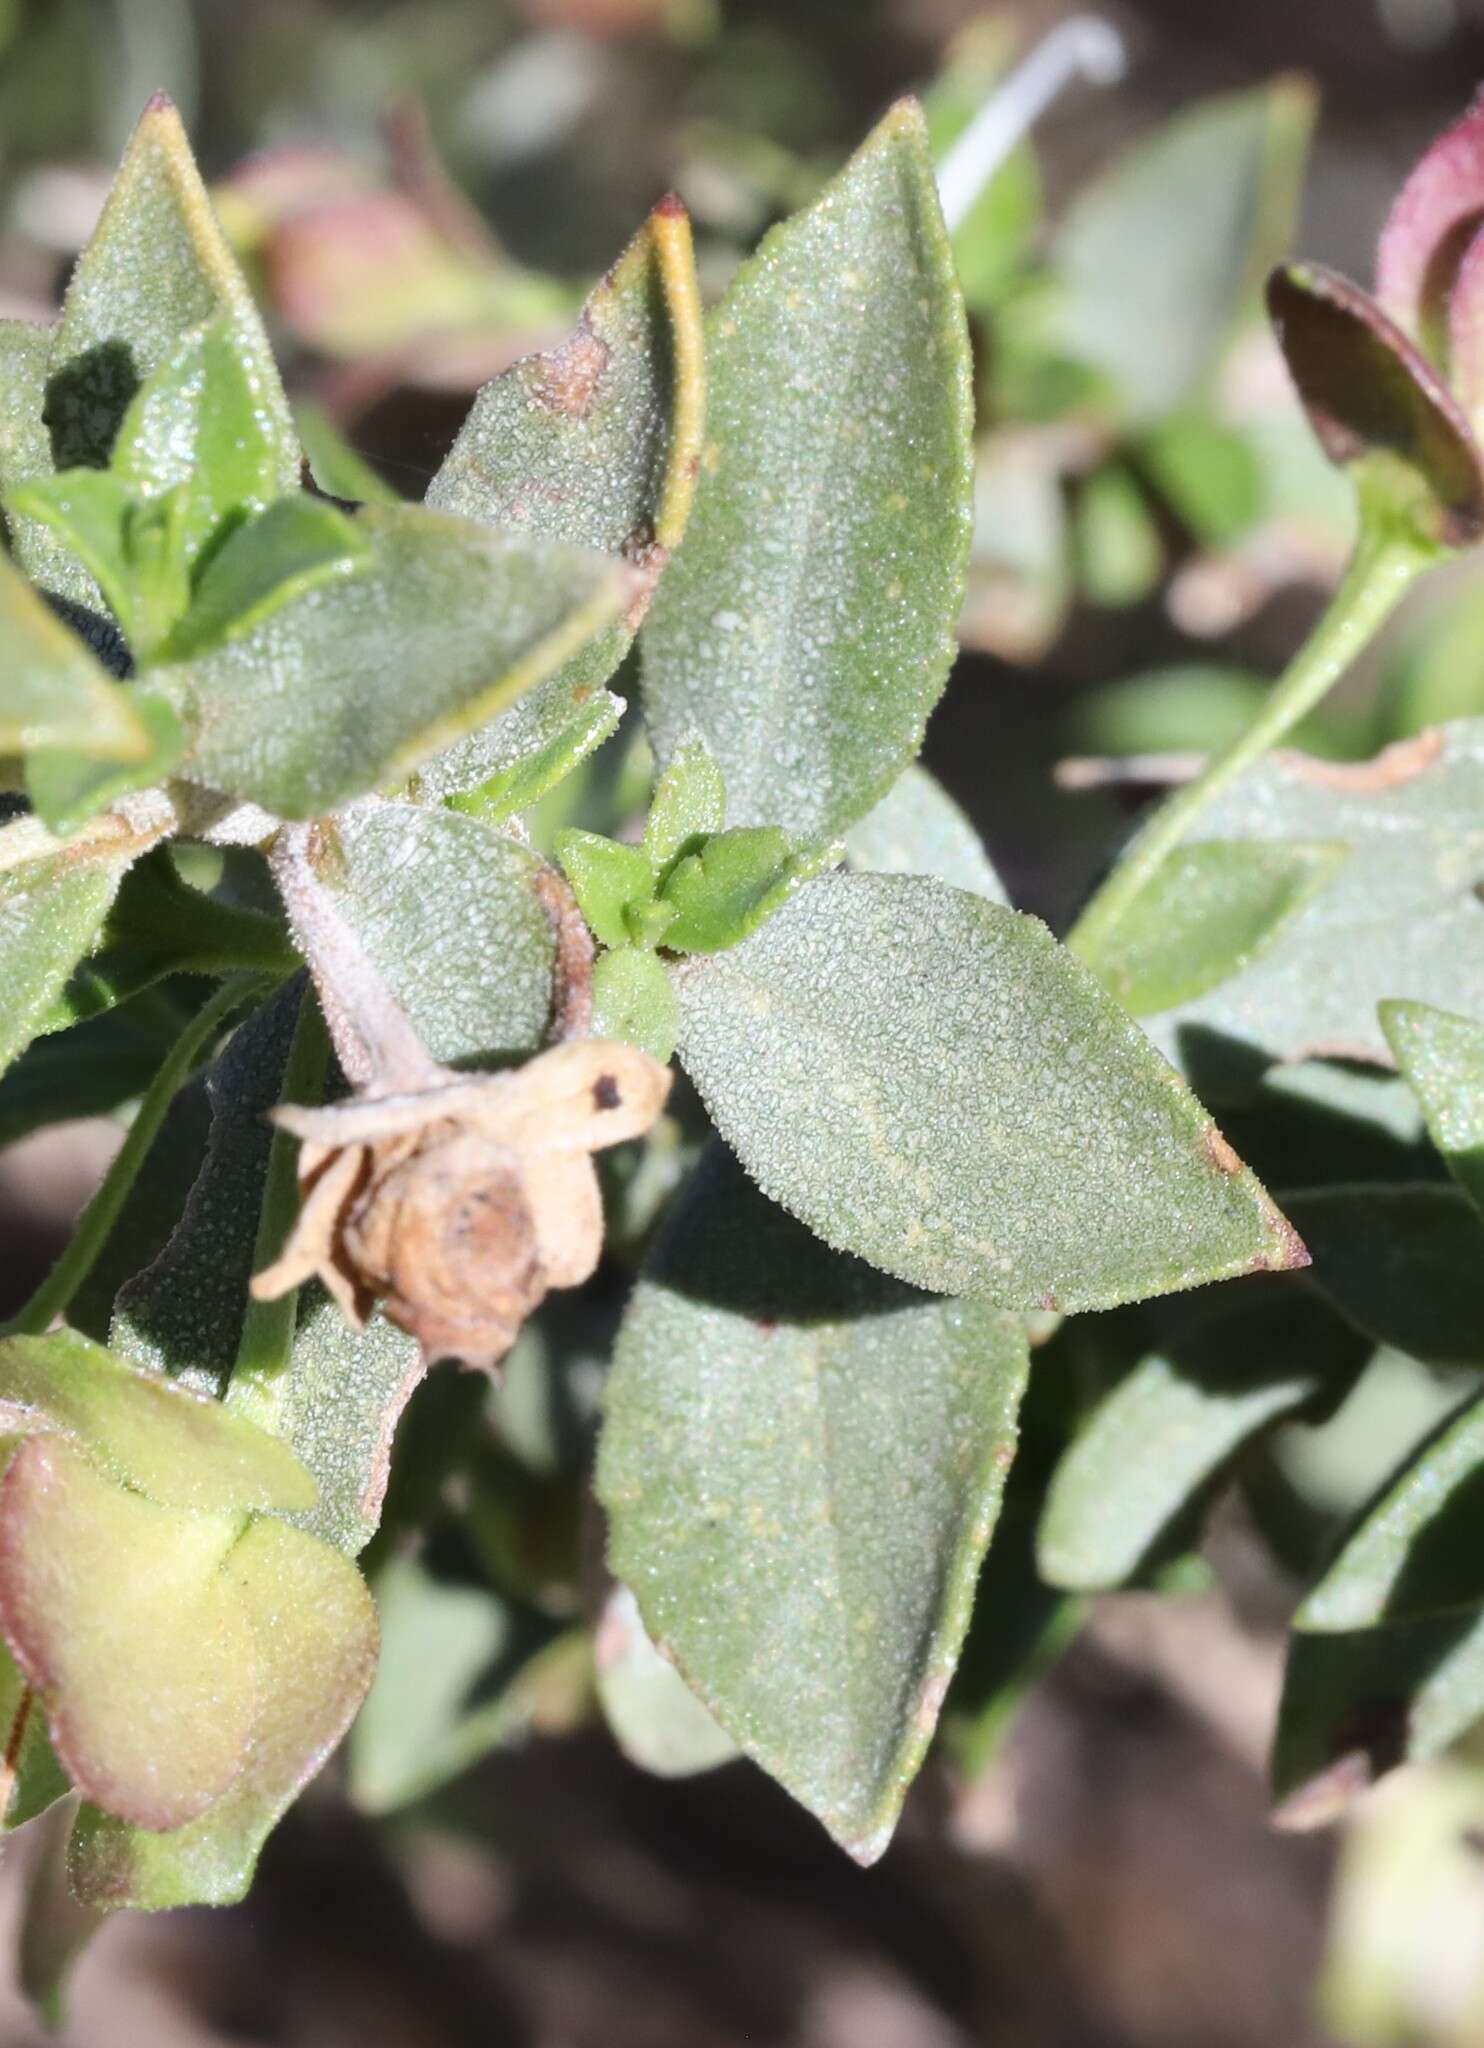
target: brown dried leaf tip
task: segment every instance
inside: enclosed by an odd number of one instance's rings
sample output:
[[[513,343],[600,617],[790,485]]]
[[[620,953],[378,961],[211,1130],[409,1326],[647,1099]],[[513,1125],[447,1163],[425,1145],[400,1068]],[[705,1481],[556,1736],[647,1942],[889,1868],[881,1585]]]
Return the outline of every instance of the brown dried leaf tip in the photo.
[[[524,1322],[551,1288],[576,1286],[592,1275],[602,1250],[603,1212],[593,1153],[650,1130],[670,1090],[671,1072],[646,1054],[617,1040],[579,1039],[554,1046],[515,1071],[473,1078],[431,1067],[428,1083],[406,1093],[368,1091],[330,1108],[281,1107],[274,1120],[304,1141],[298,1165],[303,1207],[281,1257],[251,1282],[255,1298],[272,1299],[318,1275],[353,1326],[360,1328],[378,1301],[392,1320],[418,1340],[428,1363],[449,1355],[489,1370],[506,1355]]]

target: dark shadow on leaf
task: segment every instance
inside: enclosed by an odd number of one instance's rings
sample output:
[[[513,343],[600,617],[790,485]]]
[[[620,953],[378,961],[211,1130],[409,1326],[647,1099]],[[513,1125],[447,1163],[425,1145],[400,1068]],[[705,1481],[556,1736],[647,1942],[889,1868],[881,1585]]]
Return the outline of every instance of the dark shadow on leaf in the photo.
[[[1273,1788],[1285,1805],[1284,1820],[1294,1827],[1317,1826],[1336,1818],[1350,1798],[1398,1763],[1444,1746],[1440,1738],[1455,1739],[1484,1711],[1484,1630],[1478,1608],[1443,1617],[1343,1634],[1296,1633],[1291,1639],[1273,1760]],[[1418,1726],[1418,1695],[1447,1661],[1452,1661],[1448,1725]]]
[[[815,1323],[902,1311],[937,1299],[828,1246],[766,1197],[748,1179],[733,1155],[719,1141],[711,1145],[682,1191],[646,1268],[646,1278],[696,1302],[746,1316],[758,1323]]]
[[[84,641],[99,661],[116,679],[124,680],[133,675],[134,665],[132,655],[120,627],[111,617],[80,604],[56,592],[43,590],[41,594],[57,617]]]
[[[1205,1026],[1181,1026],[1178,1035],[1178,1061],[1198,1097],[1212,1108],[1228,1140],[1268,1188],[1307,1187],[1357,1181],[1442,1179],[1445,1173],[1418,1120],[1415,1140],[1401,1134],[1387,1119],[1396,1116],[1404,1085],[1395,1075],[1357,1061],[1319,1060],[1289,1067],[1275,1064],[1260,1051]],[[1332,1079],[1336,1099],[1328,1102],[1300,1092],[1297,1079],[1307,1068],[1318,1088]]]
[[[123,418],[142,381],[132,349],[125,343],[114,339],[85,350],[48,379],[42,417],[50,435],[54,465],[59,470],[78,467],[106,468]]]

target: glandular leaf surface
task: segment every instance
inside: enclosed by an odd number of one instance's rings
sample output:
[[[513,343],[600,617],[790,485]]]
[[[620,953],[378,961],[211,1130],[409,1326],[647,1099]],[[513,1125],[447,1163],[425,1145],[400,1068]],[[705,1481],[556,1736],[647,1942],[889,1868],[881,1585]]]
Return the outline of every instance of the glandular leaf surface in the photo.
[[[721,1132],[763,1189],[827,1240],[914,1284],[1022,1310],[1100,1308],[1229,1276],[1304,1262],[1295,1234],[1186,1089],[1088,972],[1035,920],[923,877],[833,874],[817,879],[748,941],[677,973],[682,1012],[680,1054]]]
[[[626,1314],[608,1392],[598,1488],[610,1518],[610,1564],[636,1595],[648,1630],[732,1739],[801,1800],[862,1863],[881,1855],[931,1736],[964,1633],[973,1588],[1013,1453],[1027,1354],[1022,1326],[983,1304],[931,1299],[825,1247],[751,1188],[734,1162],[717,1146],[683,1196]]]
[[[694,731],[703,737],[725,773],[729,826],[779,825],[803,840],[833,839],[874,805],[913,757],[952,660],[970,533],[971,396],[965,322],[920,109],[901,102],[814,204],[768,236],[708,321],[709,426],[688,538],[664,577],[643,634],[644,706],[656,752],[663,763]]]

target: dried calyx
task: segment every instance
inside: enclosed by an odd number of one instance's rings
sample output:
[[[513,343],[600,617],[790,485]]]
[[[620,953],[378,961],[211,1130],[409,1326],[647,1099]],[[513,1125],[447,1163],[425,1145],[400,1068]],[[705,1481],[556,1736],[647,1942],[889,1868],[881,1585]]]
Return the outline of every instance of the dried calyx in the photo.
[[[272,1299],[317,1275],[353,1325],[360,1328],[376,1304],[419,1341],[427,1361],[450,1355],[489,1369],[498,1363],[549,1288],[575,1286],[591,1275],[602,1252],[603,1212],[593,1153],[649,1130],[662,1111],[671,1083],[668,1069],[624,1042],[572,1037],[512,1071],[486,1076],[463,1076],[433,1061],[313,870],[308,829],[290,826],[281,834],[273,863],[297,937],[310,965],[340,1061],[357,1088],[351,1099],[325,1108],[281,1107],[274,1120],[303,1141],[299,1164],[302,1209],[281,1257],[252,1281],[258,1299]]]

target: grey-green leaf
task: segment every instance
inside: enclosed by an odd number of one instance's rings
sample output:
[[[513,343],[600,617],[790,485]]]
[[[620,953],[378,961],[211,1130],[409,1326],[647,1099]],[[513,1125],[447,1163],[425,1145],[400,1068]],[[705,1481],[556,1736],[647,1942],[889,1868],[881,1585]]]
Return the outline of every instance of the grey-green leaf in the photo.
[[[151,736],[126,692],[113,681],[83,641],[66,627],[0,549],[0,626],[4,630],[5,660],[0,675],[0,755],[25,754],[37,749],[67,748],[95,758],[123,761],[142,761],[150,752]]]
[[[352,573],[369,552],[360,527],[334,507],[305,493],[281,498],[232,534],[205,568],[189,610],[171,635],[167,652],[174,659],[186,658],[249,631],[286,604],[334,579]]]
[[[0,1027],[0,1072],[17,1056],[44,1025],[48,1012],[100,929],[126,869],[141,849],[138,841],[116,838],[78,847],[57,848],[29,818],[12,823],[0,837],[0,986],[7,992]]]
[[[139,386],[173,357],[187,333],[224,314],[253,385],[263,427],[272,441],[280,487],[291,491],[298,483],[300,455],[289,411],[252,294],[220,230],[175,108],[162,93],[152,100],[133,135],[93,237],[84,251],[68,289],[50,357],[46,409],[57,467],[106,464],[125,411]]]
[[[463,1064],[495,1062],[536,1051],[545,1041],[553,1013],[556,937],[542,894],[545,864],[527,848],[480,821],[448,810],[397,802],[359,807],[336,822],[320,875],[435,1059]]]
[[[648,1630],[729,1735],[824,1823],[858,1861],[874,1862],[889,1841],[905,1791],[925,1752],[964,1634],[977,1571],[992,1530],[1013,1447],[1028,1352],[1020,1325],[978,1303],[933,1301],[825,1248],[751,1189],[734,1163],[717,1147],[682,1197],[625,1318],[608,1391],[597,1487],[610,1518],[610,1563],[637,1596]]]
[[[1484,1028],[1474,1021],[1416,1003],[1388,1002],[1381,1005],[1380,1022],[1405,1077],[1422,1106],[1432,1140],[1454,1176],[1479,1210],[1484,1211]]]
[[[894,874],[924,874],[1008,907],[1010,899],[969,819],[928,771],[916,764],[909,766],[889,792],[845,836],[846,859],[851,869]]]
[[[656,225],[652,216],[588,299],[575,331],[554,349],[522,359],[483,388],[425,498],[429,508],[547,541],[573,544],[632,562],[649,585],[664,563],[654,546],[672,484],[667,471],[675,437],[676,357]],[[539,693],[546,722],[595,702],[631,644],[644,599],[627,616],[611,620]],[[503,722],[471,737],[429,767],[430,786],[440,795],[475,788],[509,766],[511,738]]]
[[[356,519],[368,553],[350,572],[293,599],[226,645],[155,674],[179,699],[196,738],[184,771],[192,778],[295,818],[317,816],[418,766],[495,716],[560,667],[612,619],[626,600],[626,573],[619,564],[581,548],[497,532],[413,507],[367,506]]]
[[[631,1589],[618,1585],[611,1590],[599,1619],[594,1644],[597,1695],[615,1742],[631,1762],[659,1777],[676,1778],[699,1774],[736,1758],[739,1753],[735,1744],[648,1636]]]
[[[1473,1395],[1414,1456],[1365,1514],[1293,1618],[1296,1629],[1322,1632],[1356,1630],[1479,1605],[1484,1601],[1484,1401]]]
[[[764,1190],[831,1243],[924,1288],[985,1298],[1007,1308],[1095,1309],[1240,1273],[1304,1263],[1297,1237],[1176,1076],[1086,970],[1036,921],[924,877],[837,874],[820,877],[742,946],[680,969],[681,1056],[723,1135]]]
[[[779,824],[802,840],[834,839],[880,800],[915,754],[952,662],[970,538],[972,398],[965,322],[920,109],[900,102],[813,206],[772,232],[708,321],[709,433],[690,533],[663,580],[643,635],[644,706],[662,764],[693,730],[705,738],[725,774],[730,825]]]
[[[1165,1345],[1149,1353],[1109,1392],[1057,1465],[1047,1496],[1038,1539],[1038,1569],[1051,1584],[1081,1591],[1116,1587],[1135,1575],[1173,1524],[1199,1500],[1235,1453],[1265,1427],[1317,1400],[1340,1396],[1371,1349],[1291,1280],[1274,1280],[1239,1290],[1239,1298],[1177,1332]]]
[[[554,349],[522,358],[480,391],[449,454],[428,488],[425,501],[431,509],[615,555],[640,555],[652,540],[665,478],[674,378],[669,322],[652,224],[646,223],[586,302],[575,330]]]
[[[1424,1761],[1443,1752],[1467,1734],[1484,1715],[1484,1609],[1342,1634],[1295,1633],[1291,1636],[1272,1767],[1274,1791],[1284,1802],[1277,1819],[1290,1828],[1318,1827],[1334,1820],[1372,1779],[1404,1761]]]
[[[1313,105],[1313,91],[1304,83],[1287,80],[1198,104],[1140,144],[1082,192],[1057,233],[1051,258],[1064,293],[1056,337],[1066,352],[1103,372],[1129,418],[1159,419],[1194,390],[1211,367],[1268,268],[1287,252]]]
[[[0,497],[24,482],[43,480],[55,472],[50,437],[44,416],[47,369],[54,332],[50,327],[18,320],[0,320]],[[30,518],[12,515],[7,518],[12,554],[25,575],[43,589],[78,606],[96,607],[99,598],[95,584],[73,555],[44,526]]]
[[[1351,853],[1326,887],[1288,920],[1273,944],[1233,979],[1159,1019],[1152,1034],[1188,1063],[1203,1040],[1218,1038],[1272,1061],[1321,1053],[1393,1063],[1376,1008],[1386,998],[1418,1000],[1467,1015],[1484,1013],[1484,908],[1474,890],[1484,868],[1484,719],[1440,727],[1389,748],[1370,763],[1339,765],[1285,752],[1274,755],[1213,798],[1201,815],[1200,836],[1258,842],[1345,843]]]
[[[1249,840],[1210,840],[1178,848],[1152,878],[1095,956],[1083,956],[1109,989],[1134,1016],[1154,1014],[1192,1001],[1233,978],[1269,950],[1292,918],[1327,887],[1347,855],[1344,845],[1273,844]]]

